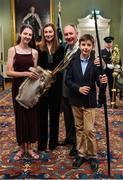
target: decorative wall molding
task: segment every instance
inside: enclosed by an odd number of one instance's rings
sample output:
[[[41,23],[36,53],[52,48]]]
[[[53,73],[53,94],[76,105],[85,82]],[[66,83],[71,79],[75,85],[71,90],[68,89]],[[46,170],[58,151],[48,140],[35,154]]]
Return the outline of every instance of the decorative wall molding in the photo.
[[[93,16],[90,14],[88,15],[84,18],[79,18],[77,19],[78,23],[77,25],[78,33],[79,38],[81,35],[89,33],[90,34],[94,36],[94,38],[96,37],[95,26],[95,24]],[[111,19],[107,19],[101,16],[102,15],[97,15],[97,22],[99,35],[101,48],[105,47],[104,46],[104,42],[103,38],[109,35],[110,35],[110,23]],[[95,49],[97,53],[97,45],[95,48]]]

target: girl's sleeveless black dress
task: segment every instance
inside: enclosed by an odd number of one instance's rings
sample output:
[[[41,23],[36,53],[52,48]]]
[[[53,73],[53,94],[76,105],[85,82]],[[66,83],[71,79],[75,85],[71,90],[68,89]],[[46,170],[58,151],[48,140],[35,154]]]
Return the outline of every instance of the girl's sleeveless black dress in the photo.
[[[20,105],[19,104],[15,99],[18,93],[19,87],[21,84],[25,79],[25,77],[20,77],[16,78],[13,78],[12,85],[12,95],[14,108],[15,116],[16,134],[18,145],[21,145],[22,143],[26,143],[28,142],[33,143],[39,140],[40,129],[38,128],[40,127],[39,122],[37,107],[38,106],[37,104],[34,108],[28,109],[26,109]],[[29,67],[35,66],[34,65],[32,53],[30,54],[18,54],[16,51],[14,61],[14,70],[17,71],[21,72],[28,71]]]

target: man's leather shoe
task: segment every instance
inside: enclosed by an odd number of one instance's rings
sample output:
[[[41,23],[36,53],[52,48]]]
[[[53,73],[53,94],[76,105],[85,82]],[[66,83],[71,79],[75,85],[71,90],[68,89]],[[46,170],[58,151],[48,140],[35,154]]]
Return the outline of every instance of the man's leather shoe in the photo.
[[[83,157],[77,156],[77,157],[73,164],[72,165],[73,168],[76,169],[80,167],[85,161],[85,158]]]
[[[99,167],[98,162],[96,158],[91,158],[89,159],[90,165],[92,170],[96,172],[97,171]]]
[[[69,156],[76,156],[78,154],[77,150],[75,146],[73,146],[70,151]]]

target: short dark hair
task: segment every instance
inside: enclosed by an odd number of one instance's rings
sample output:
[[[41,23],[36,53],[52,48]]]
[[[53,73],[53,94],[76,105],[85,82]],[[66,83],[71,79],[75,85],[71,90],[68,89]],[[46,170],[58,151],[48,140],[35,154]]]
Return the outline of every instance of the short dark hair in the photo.
[[[83,35],[79,38],[79,44],[83,41],[85,41],[90,40],[94,46],[95,42],[95,41],[93,36],[89,34],[85,34]]]

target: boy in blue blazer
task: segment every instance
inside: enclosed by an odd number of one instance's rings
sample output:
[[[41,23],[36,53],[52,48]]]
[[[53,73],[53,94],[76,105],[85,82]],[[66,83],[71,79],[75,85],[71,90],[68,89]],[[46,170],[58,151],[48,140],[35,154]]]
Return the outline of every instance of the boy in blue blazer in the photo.
[[[94,37],[89,34],[84,34],[79,40],[79,47],[81,51],[80,54],[79,54],[72,59],[67,71],[66,77],[66,81],[65,82],[69,89],[70,90],[69,95],[69,99],[71,106],[72,104],[72,109],[75,121],[76,133],[77,147],[78,155],[75,160],[73,164],[73,168],[79,168],[85,161],[89,161],[91,166],[92,170],[96,171],[98,169],[97,154],[96,136],[94,124],[95,124],[95,108],[97,107],[96,92],[96,83],[99,87],[103,85],[103,83],[107,83],[107,79],[106,75],[100,75],[101,71],[99,67],[97,67],[94,63],[94,56],[91,55],[94,47]]]

